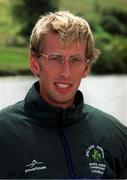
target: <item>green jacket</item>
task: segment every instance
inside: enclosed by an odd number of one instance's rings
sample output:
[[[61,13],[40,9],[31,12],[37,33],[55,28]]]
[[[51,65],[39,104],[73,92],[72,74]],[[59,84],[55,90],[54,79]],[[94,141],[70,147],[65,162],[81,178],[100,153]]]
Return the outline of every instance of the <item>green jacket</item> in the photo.
[[[63,109],[51,106],[40,97],[38,93],[39,88],[39,84],[37,81],[28,92],[24,100],[19,102],[0,111],[0,179],[5,178],[39,179],[37,178],[46,179],[84,179],[110,179],[127,178],[127,128],[113,117],[91,106],[84,104],[83,100],[83,96],[81,92],[77,91],[73,108]]]

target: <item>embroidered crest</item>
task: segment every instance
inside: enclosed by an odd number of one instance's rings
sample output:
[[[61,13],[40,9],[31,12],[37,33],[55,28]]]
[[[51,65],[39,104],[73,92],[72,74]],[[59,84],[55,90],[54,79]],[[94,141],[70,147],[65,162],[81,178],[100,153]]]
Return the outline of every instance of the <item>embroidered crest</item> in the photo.
[[[105,171],[106,165],[104,163],[104,152],[103,148],[97,145],[98,146],[92,145],[88,147],[86,151],[86,157],[89,158],[89,166],[91,173],[93,173],[103,175],[104,171]]]

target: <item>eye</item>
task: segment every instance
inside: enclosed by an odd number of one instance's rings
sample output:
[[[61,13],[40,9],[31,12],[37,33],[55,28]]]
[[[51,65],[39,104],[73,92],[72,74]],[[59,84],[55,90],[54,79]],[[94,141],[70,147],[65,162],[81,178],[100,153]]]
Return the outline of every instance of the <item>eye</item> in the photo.
[[[62,55],[55,53],[54,54],[50,54],[48,58],[50,62],[51,61],[55,63],[62,64],[63,63],[63,59]]]
[[[70,57],[70,61],[73,65],[74,63],[78,63],[82,62],[82,58],[79,56],[72,56]]]
[[[49,60],[58,61],[59,61],[60,55],[56,54],[52,54],[50,55],[49,56]]]

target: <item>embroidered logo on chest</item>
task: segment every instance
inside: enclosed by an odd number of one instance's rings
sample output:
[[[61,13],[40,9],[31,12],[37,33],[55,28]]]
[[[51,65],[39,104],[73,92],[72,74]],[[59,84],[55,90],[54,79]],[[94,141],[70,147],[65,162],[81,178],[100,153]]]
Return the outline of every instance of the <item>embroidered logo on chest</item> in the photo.
[[[35,160],[33,160],[32,163],[26,165],[25,173],[27,173],[33,171],[43,170],[47,168],[45,167],[47,166],[43,165],[43,162],[39,162]]]
[[[103,148],[97,145],[98,146],[92,145],[90,145],[87,149],[85,154],[88,159],[89,157],[89,166],[91,173],[93,173],[103,175],[104,171],[105,171],[106,165],[104,163],[104,152]]]

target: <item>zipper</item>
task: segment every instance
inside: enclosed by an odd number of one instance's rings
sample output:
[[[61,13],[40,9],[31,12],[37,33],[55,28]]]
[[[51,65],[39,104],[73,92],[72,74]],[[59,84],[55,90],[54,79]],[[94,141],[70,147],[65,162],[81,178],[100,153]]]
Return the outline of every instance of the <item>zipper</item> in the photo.
[[[60,137],[63,147],[65,156],[65,161],[66,159],[67,166],[69,177],[73,179],[74,177],[74,171],[72,163],[71,155],[69,147],[64,133],[62,127],[59,133]]]
[[[59,135],[63,146],[65,157],[65,161],[66,159],[68,173],[70,178],[73,179],[74,179],[75,175],[74,174],[74,170],[72,162],[71,154],[70,149],[65,136],[64,131],[62,126],[60,130],[59,133]],[[66,116],[66,112],[67,111],[63,110],[62,115],[62,120],[61,127],[62,125],[64,120],[65,120]]]

